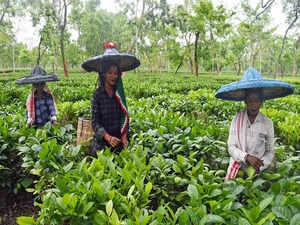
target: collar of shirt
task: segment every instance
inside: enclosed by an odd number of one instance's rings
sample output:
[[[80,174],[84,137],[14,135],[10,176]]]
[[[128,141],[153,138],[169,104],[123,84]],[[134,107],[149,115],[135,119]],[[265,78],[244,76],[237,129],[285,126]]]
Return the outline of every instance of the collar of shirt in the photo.
[[[253,124],[258,123],[263,121],[263,116],[261,112],[258,112],[258,113],[253,123]],[[252,125],[248,117],[248,115],[246,112],[247,122],[248,127],[250,127]]]

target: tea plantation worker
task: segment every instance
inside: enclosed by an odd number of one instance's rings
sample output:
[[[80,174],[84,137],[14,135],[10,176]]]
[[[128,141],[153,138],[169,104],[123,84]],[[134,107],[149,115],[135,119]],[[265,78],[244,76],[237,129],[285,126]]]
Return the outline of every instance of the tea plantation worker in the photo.
[[[246,105],[246,109],[240,112],[237,112],[232,121],[228,141],[228,151],[231,157],[225,180],[229,180],[235,178],[240,169],[246,171],[250,165],[255,169],[257,173],[269,167],[274,158],[274,130],[272,121],[260,112],[260,108],[265,100],[286,96],[293,93],[294,88],[290,84],[277,80],[264,79],[256,69],[249,67],[245,72],[241,80],[221,87],[216,93],[216,97],[227,100],[244,101]]]
[[[113,152],[118,153],[129,144],[128,139],[128,134],[129,118],[122,80],[121,76],[122,72],[132,70],[140,65],[140,61],[135,56],[128,54],[120,54],[115,48],[117,44],[115,43],[105,43],[105,50],[103,55],[97,56],[89,59],[83,62],[82,66],[87,72],[94,71],[98,72],[99,86],[94,93],[91,102],[91,114],[92,126],[94,131],[94,135],[89,154],[95,156],[97,151],[105,148],[106,147],[110,147]]]
[[[57,111],[54,97],[49,89],[46,85],[46,82],[55,81],[59,81],[59,79],[56,75],[52,74],[48,74],[37,64],[33,69],[30,75],[22,78],[17,81],[17,84],[23,85],[24,84],[32,84],[32,91],[29,95],[26,102],[26,112],[27,124],[29,127],[32,126],[36,128],[39,128],[43,126],[48,122],[50,122],[54,125],[57,125],[57,117],[56,119]]]

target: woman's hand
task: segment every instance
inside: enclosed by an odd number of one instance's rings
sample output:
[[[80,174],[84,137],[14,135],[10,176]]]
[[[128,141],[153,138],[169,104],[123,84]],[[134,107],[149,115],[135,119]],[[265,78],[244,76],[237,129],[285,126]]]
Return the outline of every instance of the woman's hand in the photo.
[[[110,135],[106,133],[104,135],[104,139],[107,141],[110,146],[115,147],[119,144],[121,140],[116,137]]]
[[[128,147],[129,143],[127,137],[127,136],[125,133],[121,138],[122,144],[123,142],[124,147]]]
[[[53,120],[52,123],[52,125],[56,126],[57,125],[57,121],[55,120]]]
[[[246,162],[250,164],[250,165],[254,167],[257,173],[260,171],[260,167],[264,165],[263,161],[260,159],[254,156],[248,154],[246,157]]]

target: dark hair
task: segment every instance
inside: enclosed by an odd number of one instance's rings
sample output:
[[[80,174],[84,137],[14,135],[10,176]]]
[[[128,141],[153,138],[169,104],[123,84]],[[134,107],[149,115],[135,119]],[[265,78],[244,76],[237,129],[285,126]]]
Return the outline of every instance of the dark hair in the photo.
[[[32,85],[37,86],[42,85],[46,85],[46,82],[37,82],[39,83],[35,83]]]
[[[98,85],[100,86],[104,86],[105,82],[105,75],[112,66],[116,67],[117,69],[117,73],[120,78],[121,74],[121,71],[119,65],[114,62],[108,62],[103,65],[102,66],[102,71],[97,74],[99,74],[98,81]]]
[[[245,94],[245,103],[247,98],[250,94],[254,94],[258,95],[259,100],[262,102],[264,101],[264,97],[263,90],[262,88],[248,88],[250,89],[246,89]]]

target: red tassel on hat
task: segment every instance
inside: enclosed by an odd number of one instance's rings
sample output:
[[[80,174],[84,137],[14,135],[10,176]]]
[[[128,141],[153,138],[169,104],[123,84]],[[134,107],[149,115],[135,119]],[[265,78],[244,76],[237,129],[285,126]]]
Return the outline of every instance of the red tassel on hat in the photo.
[[[117,44],[116,42],[110,42],[108,43],[104,43],[105,49],[110,48],[114,48],[118,45]]]

